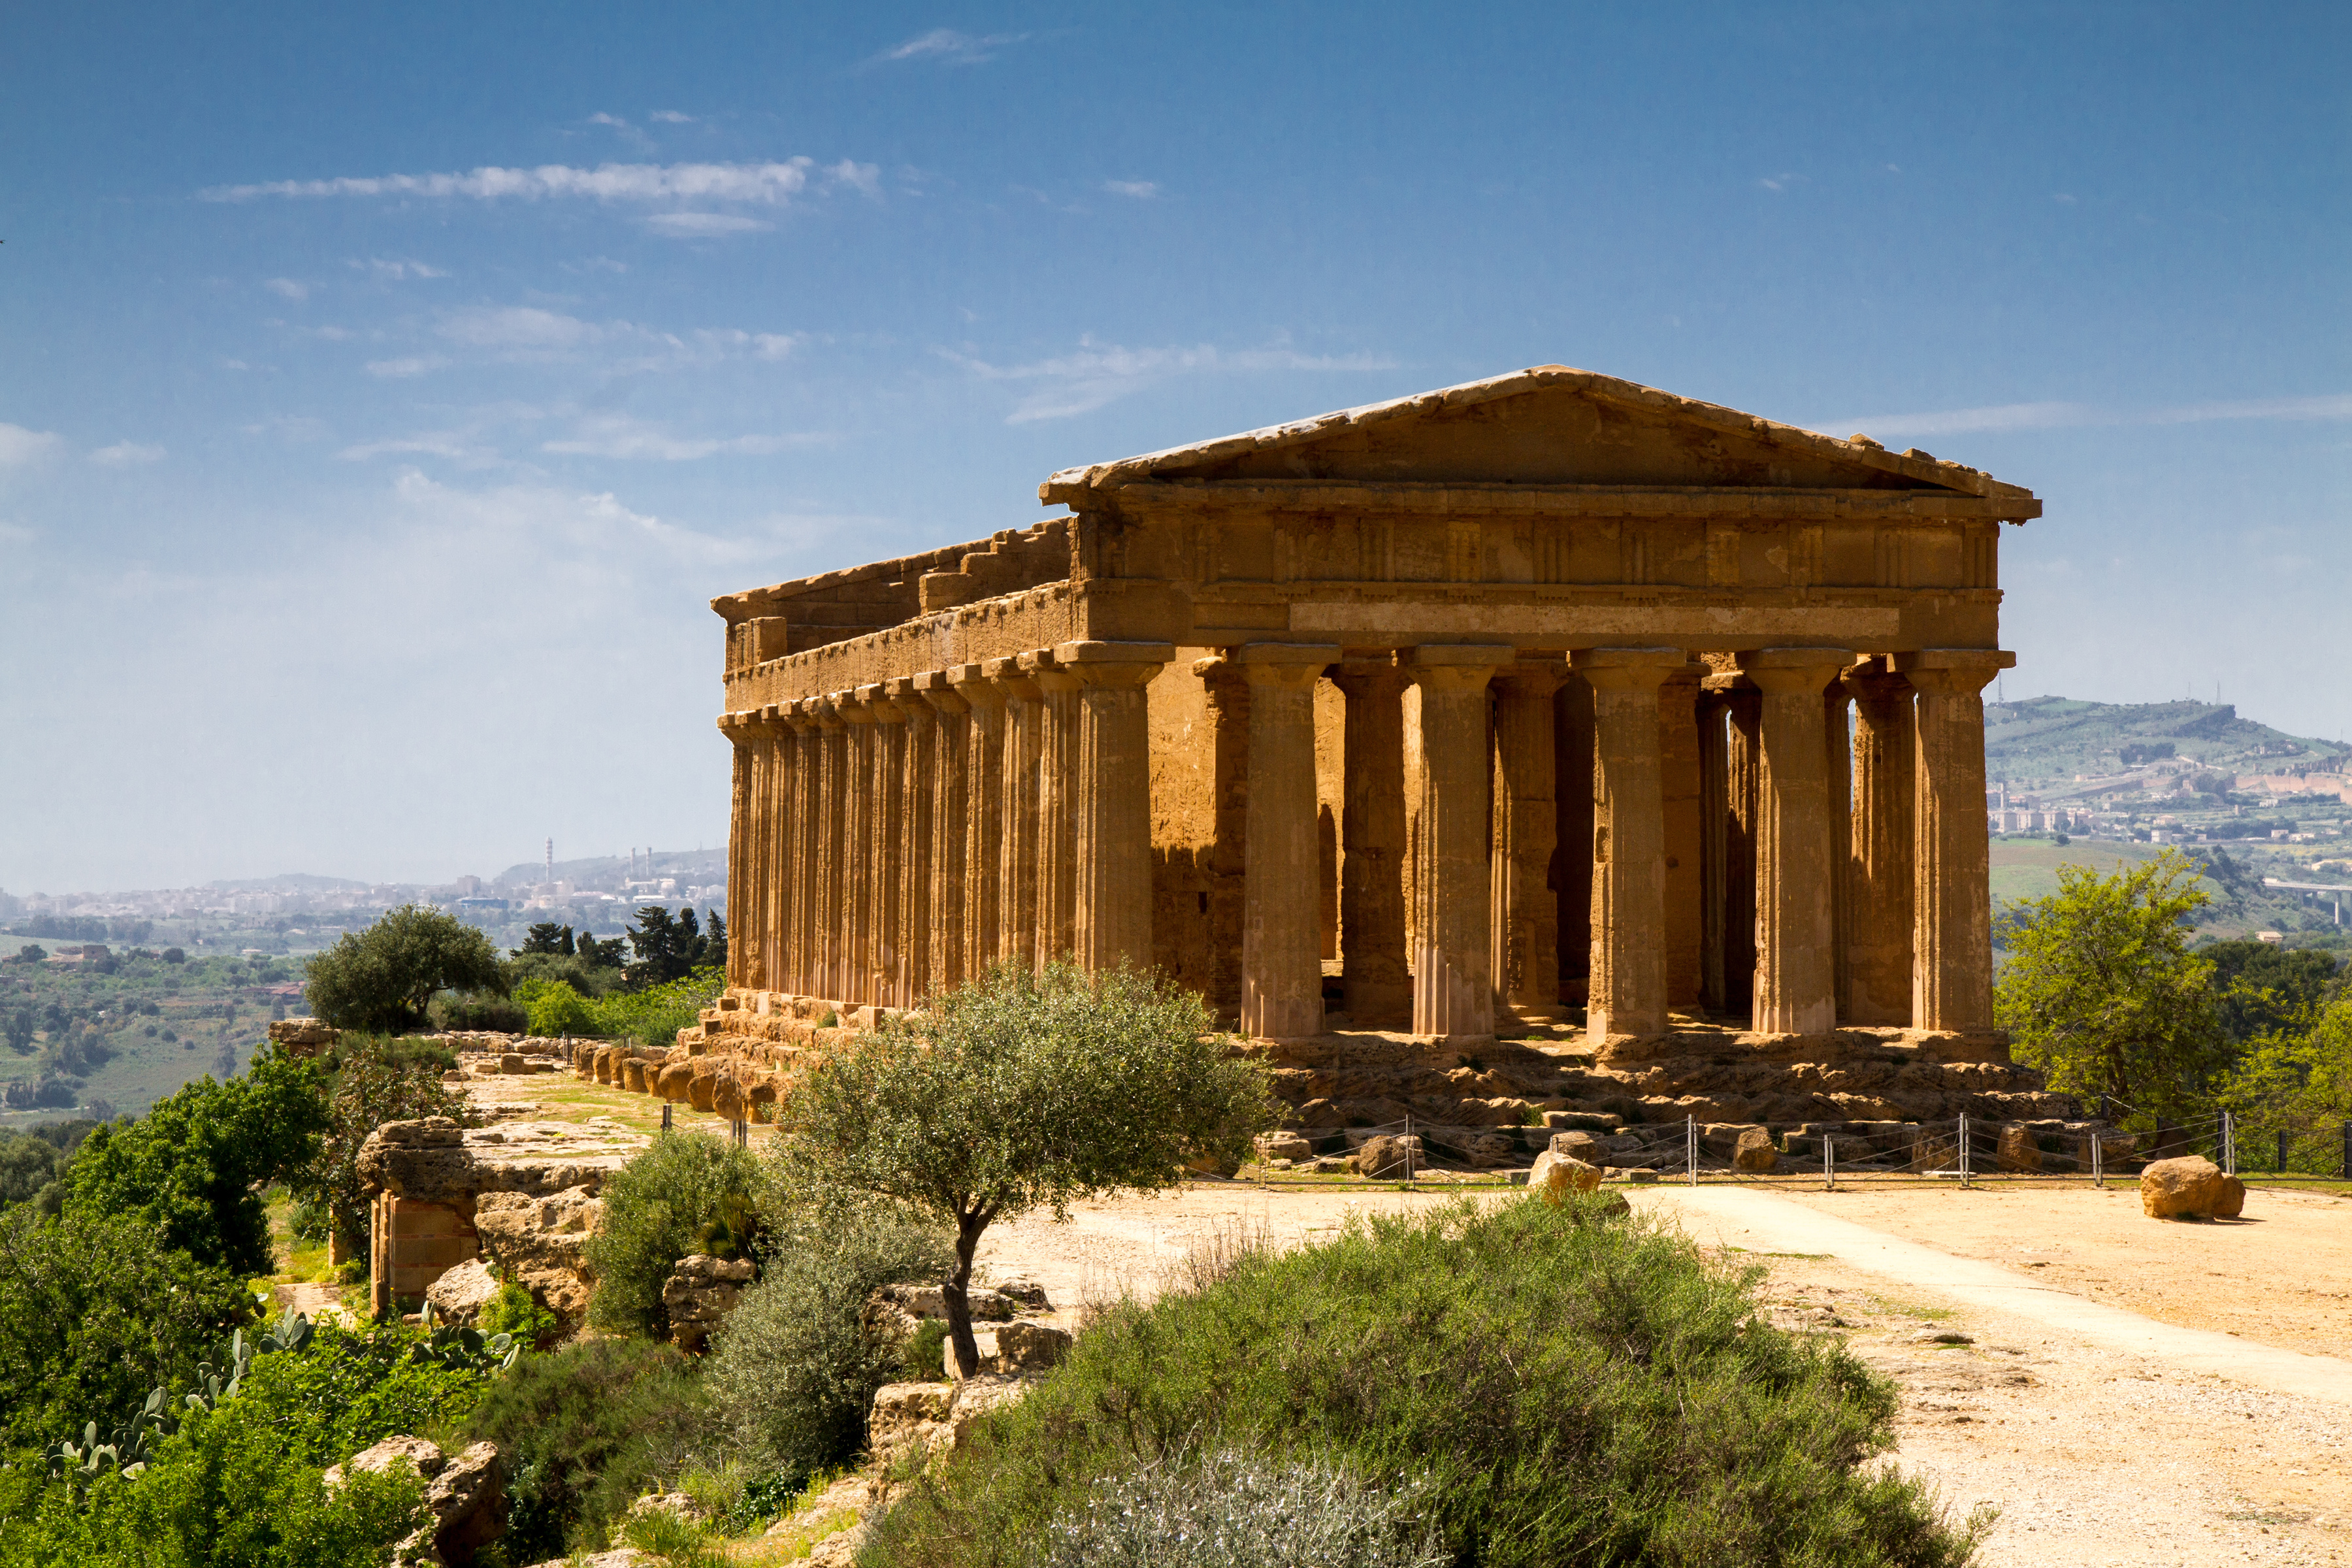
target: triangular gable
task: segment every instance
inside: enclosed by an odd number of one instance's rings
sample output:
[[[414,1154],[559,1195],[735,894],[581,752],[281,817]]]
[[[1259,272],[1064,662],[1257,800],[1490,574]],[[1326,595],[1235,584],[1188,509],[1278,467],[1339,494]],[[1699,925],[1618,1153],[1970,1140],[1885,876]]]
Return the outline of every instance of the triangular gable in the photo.
[[[1063,470],[1040,486],[1041,500],[1080,506],[1086,495],[1137,482],[1182,480],[1433,483],[1900,489],[1930,489],[1979,496],[2028,496],[1974,469],[1916,452],[1895,454],[1866,439],[1840,439],[1564,365],[1542,367],[1114,462]]]

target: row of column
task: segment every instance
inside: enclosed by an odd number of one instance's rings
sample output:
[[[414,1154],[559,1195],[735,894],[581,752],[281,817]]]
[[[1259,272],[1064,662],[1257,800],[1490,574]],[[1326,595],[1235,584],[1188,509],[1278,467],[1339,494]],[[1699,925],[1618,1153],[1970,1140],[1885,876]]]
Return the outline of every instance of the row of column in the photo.
[[[1087,966],[1151,965],[1149,728],[1144,687],[1174,654],[1171,644],[1077,642],[1022,655],[894,679],[721,721],[736,745],[730,901],[736,911],[730,984],[866,1005],[912,1007],[1006,958],[1027,962],[1070,952]]]

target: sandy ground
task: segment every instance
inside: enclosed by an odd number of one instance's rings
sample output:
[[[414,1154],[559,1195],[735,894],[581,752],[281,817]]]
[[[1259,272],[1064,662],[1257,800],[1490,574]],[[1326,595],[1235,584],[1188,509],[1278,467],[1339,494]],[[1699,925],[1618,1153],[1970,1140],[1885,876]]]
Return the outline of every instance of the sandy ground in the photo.
[[[1664,1186],[1632,1192],[1638,1204],[1671,1215],[1701,1244],[1767,1271],[1761,1291],[1776,1320],[1790,1329],[1836,1333],[1903,1389],[1893,1463],[1928,1479],[1957,1517],[1987,1504],[2000,1511],[1982,1558],[2000,1568],[2163,1568],[2212,1563],[2325,1564],[2352,1560],[2352,1402],[2263,1385],[2230,1374],[2213,1331],[2243,1336],[2249,1376],[2263,1350],[2325,1353],[2347,1348],[2344,1282],[2352,1264],[2352,1203],[2256,1191],[2242,1225],[2187,1225],[2145,1220],[2132,1192],[2034,1187],[1812,1194],[1703,1186],[1698,1204]],[[983,1270],[1037,1279],[1065,1310],[1181,1281],[1190,1252],[1251,1234],[1281,1247],[1313,1241],[1360,1211],[1427,1209],[1443,1193],[1279,1191],[1203,1184],[1171,1194],[1076,1206],[1066,1225],[1035,1215],[992,1230],[982,1250]],[[2153,1353],[2114,1348],[2131,1337],[2070,1331],[2091,1317],[2097,1328],[2135,1322]],[[2170,1355],[2166,1347],[2215,1345],[2221,1356]],[[1970,1342],[1946,1346],[1924,1337],[1951,1331]]]

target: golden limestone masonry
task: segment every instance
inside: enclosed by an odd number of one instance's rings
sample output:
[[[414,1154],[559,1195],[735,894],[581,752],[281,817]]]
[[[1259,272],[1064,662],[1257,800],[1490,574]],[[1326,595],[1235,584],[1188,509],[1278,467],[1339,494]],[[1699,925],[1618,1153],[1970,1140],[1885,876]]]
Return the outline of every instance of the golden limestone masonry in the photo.
[[[1578,1109],[1619,1121],[1893,1122],[1965,1112],[2010,1121],[2062,1114],[1992,1026],[1980,689],[2013,658],[1999,647],[1998,533],[2042,512],[2032,493],[1927,453],[1826,437],[1583,371],[1550,366],[1052,476],[1038,493],[1067,513],[977,542],[727,595],[724,731],[734,745],[730,988],[691,1046],[751,1106],[793,1054],[1007,960],[1155,967],[1200,992],[1277,1074],[1304,1128],[1372,1127],[1399,1118],[1507,1129]]]

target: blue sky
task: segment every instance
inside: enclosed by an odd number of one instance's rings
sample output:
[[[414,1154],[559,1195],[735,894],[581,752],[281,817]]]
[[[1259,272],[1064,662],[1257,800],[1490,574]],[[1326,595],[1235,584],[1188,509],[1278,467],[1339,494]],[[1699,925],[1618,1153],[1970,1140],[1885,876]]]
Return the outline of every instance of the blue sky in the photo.
[[[2137,701],[2218,690],[2251,716],[2306,734],[2352,731],[2352,684],[2341,677],[2347,592],[2347,13],[2326,5],[552,7],[16,6],[0,68],[0,886],[12,891],[160,885],[288,870],[435,880],[534,858],[718,842],[726,828],[712,595],[1030,523],[1048,471],[1538,363],[1564,362],[1823,429],[1924,447],[2035,488],[2048,516],[2005,539],[2009,690]]]

